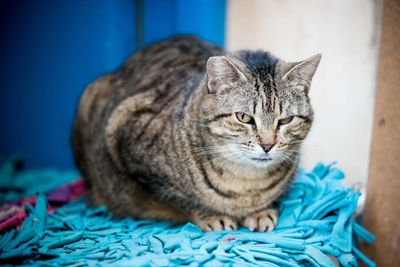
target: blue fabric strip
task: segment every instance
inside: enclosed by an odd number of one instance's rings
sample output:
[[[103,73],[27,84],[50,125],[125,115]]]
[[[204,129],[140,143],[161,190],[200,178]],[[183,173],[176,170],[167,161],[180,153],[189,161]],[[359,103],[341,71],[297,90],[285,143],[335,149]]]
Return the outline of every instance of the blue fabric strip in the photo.
[[[343,187],[340,181],[344,176],[343,172],[329,165],[318,164],[311,173],[299,170],[296,180],[279,204],[280,216],[276,229],[268,233],[256,233],[243,228],[236,231],[223,231],[203,233],[198,227],[190,223],[179,225],[169,222],[134,220],[130,218],[118,219],[108,212],[105,207],[87,207],[84,198],[72,202],[60,208],[50,215],[46,211],[46,200],[43,194],[39,194],[35,207],[27,206],[28,217],[18,231],[13,230],[0,236],[0,264],[18,260],[21,264],[38,265],[82,265],[155,266],[179,266],[183,265],[198,266],[283,266],[291,267],[304,266],[336,266],[331,257],[335,257],[342,266],[358,266],[357,257],[370,266],[376,266],[354,246],[353,234],[372,243],[375,237],[351,219],[356,207],[359,193]]]

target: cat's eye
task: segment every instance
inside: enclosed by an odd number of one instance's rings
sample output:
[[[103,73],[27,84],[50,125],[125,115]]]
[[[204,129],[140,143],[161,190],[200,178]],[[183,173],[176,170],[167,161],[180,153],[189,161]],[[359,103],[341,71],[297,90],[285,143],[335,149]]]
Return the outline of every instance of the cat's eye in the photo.
[[[289,117],[282,119],[279,120],[278,125],[279,126],[283,125],[288,124],[293,120],[293,116],[289,116]]]
[[[236,117],[240,122],[248,124],[254,124],[254,120],[253,117],[250,116],[246,114],[241,112],[237,112],[236,115]]]

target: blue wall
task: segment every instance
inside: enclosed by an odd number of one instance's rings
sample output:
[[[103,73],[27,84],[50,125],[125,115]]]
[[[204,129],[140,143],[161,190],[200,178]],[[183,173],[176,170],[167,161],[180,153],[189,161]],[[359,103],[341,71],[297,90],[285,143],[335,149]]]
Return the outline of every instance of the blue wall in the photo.
[[[144,42],[149,43],[157,41],[177,33],[190,33],[199,35],[206,40],[224,46],[225,28],[225,16],[226,0],[220,0],[147,0],[144,4]]]
[[[26,161],[28,167],[36,167],[53,166],[61,168],[72,168],[73,164],[69,141],[70,131],[77,102],[85,86],[99,75],[115,69],[139,46],[157,41],[177,33],[191,33],[199,35],[205,39],[220,45],[224,45],[225,12],[226,0],[147,0],[143,1],[125,0],[73,0],[63,1],[51,0],[23,1],[9,0],[0,3],[0,140],[0,156],[7,157],[19,153]],[[142,17],[141,23],[136,24],[138,17]]]

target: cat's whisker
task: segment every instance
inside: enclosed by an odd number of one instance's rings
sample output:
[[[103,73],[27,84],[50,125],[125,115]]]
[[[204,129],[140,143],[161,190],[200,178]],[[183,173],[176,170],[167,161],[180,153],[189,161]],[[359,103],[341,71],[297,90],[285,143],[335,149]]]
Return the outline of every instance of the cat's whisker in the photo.
[[[231,149],[230,147],[224,146],[212,146],[208,147],[204,147],[194,148],[193,151],[195,152],[212,151],[222,151]]]
[[[296,153],[294,154],[299,153],[299,149],[282,149],[277,151],[280,151],[278,152],[285,153]]]
[[[236,150],[231,148],[227,148],[223,149],[217,150],[214,152],[219,153],[223,156],[225,156],[227,154],[231,154],[236,152]]]
[[[281,156],[282,159],[286,162],[290,164],[294,163],[297,159],[297,157],[291,157],[291,155],[290,154],[282,153]]]
[[[295,140],[290,142],[288,143],[301,143],[305,140]]]
[[[237,150],[232,150],[228,158],[227,156],[223,154],[219,157],[218,158],[214,158],[214,160],[218,160],[222,158],[223,160],[224,161],[220,162],[219,163],[224,166],[225,165],[230,161],[234,162],[236,157],[239,155],[239,157],[242,153],[242,152],[236,149]]]
[[[194,151],[195,153],[202,154],[215,153],[228,152],[231,150],[229,149],[217,149],[213,150],[211,149],[209,150],[204,150]]]
[[[217,162],[218,166],[219,164],[221,167],[225,167],[228,163],[232,161],[232,160],[227,158],[223,156],[222,156],[217,159],[214,160]]]
[[[291,163],[295,163],[297,160],[297,158],[294,158],[286,156],[289,162]]]

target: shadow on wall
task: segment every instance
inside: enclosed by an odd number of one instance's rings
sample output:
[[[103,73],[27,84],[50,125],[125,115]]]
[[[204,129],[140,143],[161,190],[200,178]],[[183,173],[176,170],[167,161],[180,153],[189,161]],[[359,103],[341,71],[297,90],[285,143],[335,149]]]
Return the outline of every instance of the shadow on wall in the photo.
[[[100,1],[92,0],[80,1],[76,0],[62,1],[42,0],[38,1],[9,1],[0,3],[0,34],[1,38],[0,49],[1,65],[0,84],[0,156],[8,157],[18,152],[25,158],[28,166],[33,167],[53,166],[61,168],[74,167],[69,144],[70,131],[76,106],[80,95],[86,85],[103,73],[116,69],[138,46],[156,41],[178,33],[191,33],[199,35],[207,40],[220,45],[224,45],[225,12],[226,0],[167,0],[163,1],[151,0],[136,1],[132,0],[110,0]]]

